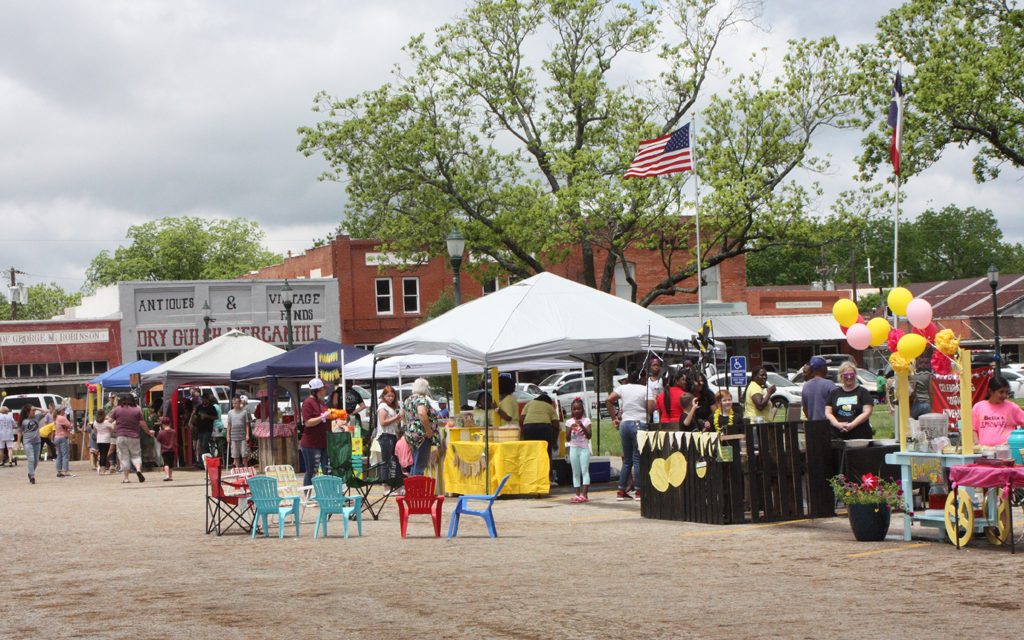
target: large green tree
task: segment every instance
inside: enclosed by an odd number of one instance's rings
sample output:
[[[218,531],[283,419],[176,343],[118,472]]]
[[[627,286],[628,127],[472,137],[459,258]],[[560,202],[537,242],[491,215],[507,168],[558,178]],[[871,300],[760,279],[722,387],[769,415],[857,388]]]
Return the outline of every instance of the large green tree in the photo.
[[[709,73],[721,73],[714,54],[738,23],[756,18],[759,5],[746,2],[723,7],[710,0],[678,0],[662,4],[615,4],[605,0],[476,0],[462,17],[436,31],[433,38],[415,37],[406,48],[412,68],[396,70],[392,82],[354,97],[318,96],[314,108],[325,116],[316,126],[300,128],[300,150],[307,155],[322,154],[330,166],[323,178],[344,182],[350,199],[342,229],[356,236],[382,238],[385,249],[409,257],[444,254],[444,237],[455,227],[461,231],[474,258],[468,269],[498,268],[516,277],[527,277],[564,258],[572,246],[582,253],[582,281],[607,291],[613,286],[615,269],[630,247],[655,248],[663,255],[664,278],[648,291],[633,291],[641,305],[683,290],[679,284],[696,273],[696,262],[688,243],[693,233],[692,206],[684,178],[621,180],[640,140],[668,133],[689,121]],[[842,125],[853,109],[851,73],[847,55],[833,40],[791,42],[781,77],[769,78],[759,72],[734,77],[729,93],[708,98],[696,136],[702,191],[703,263],[707,268],[732,257],[806,239],[806,205],[815,193],[796,184],[792,176],[800,167],[820,171],[826,164],[811,154],[811,140],[822,127]],[[645,67],[661,70],[628,82],[621,79]]]
[[[1024,273],[1024,246],[1006,240],[992,211],[948,205],[940,209],[928,209],[911,221],[900,222],[900,279],[906,283],[981,277],[993,265],[1005,273]],[[748,281],[752,284],[808,284],[827,273],[838,282],[850,282],[852,257],[858,282],[863,285],[867,280],[867,262],[871,260],[874,284],[886,286],[891,283],[893,228],[892,216],[883,210],[869,210],[851,214],[841,221],[837,214],[818,223],[813,234],[817,249],[779,247],[748,258]]]
[[[265,249],[261,243],[266,234],[257,222],[242,218],[209,220],[192,217],[169,217],[129,227],[127,234],[129,244],[117,248],[112,254],[105,249],[93,259],[87,271],[86,289],[90,289],[127,280],[177,280],[228,279],[281,260],[280,256]]]
[[[1024,168],[1024,38],[1024,12],[1009,0],[910,0],[879,20],[876,44],[860,50],[867,80],[863,86],[864,112],[869,126],[877,126],[866,140],[862,164],[869,173],[888,160],[889,129],[884,122],[895,70],[902,64],[906,109],[905,141],[901,172],[908,176],[924,170],[939,158],[946,147],[977,145],[973,171],[977,181],[992,179],[1007,164],[1017,169]]]
[[[80,304],[82,295],[77,292],[71,294],[55,283],[40,283],[28,287],[28,304],[17,306],[17,320],[34,320],[49,319],[63,313],[66,308]],[[0,294],[0,320],[11,320],[12,307],[8,299]]]

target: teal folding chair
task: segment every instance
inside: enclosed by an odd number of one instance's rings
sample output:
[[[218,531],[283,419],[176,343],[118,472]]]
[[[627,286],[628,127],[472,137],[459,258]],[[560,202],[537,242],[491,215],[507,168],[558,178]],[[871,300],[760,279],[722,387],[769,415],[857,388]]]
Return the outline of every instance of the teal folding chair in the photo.
[[[501,481],[494,493],[489,495],[464,495],[459,498],[451,517],[448,538],[457,537],[460,515],[468,515],[480,517],[484,520],[490,537],[493,538],[497,537],[496,529],[492,511],[493,504],[512,474],[507,474]],[[468,505],[471,501],[487,503],[485,507],[471,510]]]
[[[341,514],[343,518],[344,532],[344,538],[348,540],[350,517],[354,514],[357,523],[358,535],[362,537],[362,496],[345,496],[345,483],[339,478],[331,476],[315,476],[312,481],[315,493],[315,498],[319,507],[319,513],[313,538],[317,539],[322,525],[325,538],[328,534],[327,529],[328,519],[331,514]]]
[[[298,496],[286,498],[279,497],[277,480],[266,476],[256,476],[248,480],[248,485],[251,493],[250,502],[255,506],[256,518],[260,518],[265,537],[269,536],[268,523],[268,516],[273,515],[278,516],[279,532],[279,538],[284,538],[285,519],[289,514],[293,516],[297,537],[299,536],[300,526],[300,500]],[[254,539],[256,535],[256,527],[253,525],[251,537]],[[283,503],[287,503],[286,507]]]

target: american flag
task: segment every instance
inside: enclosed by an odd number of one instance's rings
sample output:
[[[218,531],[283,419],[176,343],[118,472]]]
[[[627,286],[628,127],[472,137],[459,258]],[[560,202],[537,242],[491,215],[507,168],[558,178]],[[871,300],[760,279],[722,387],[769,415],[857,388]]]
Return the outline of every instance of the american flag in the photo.
[[[904,107],[901,74],[897,72],[893,88],[893,95],[889,106],[888,119],[888,124],[892,129],[890,144],[890,158],[896,175],[900,176],[900,163],[903,134]]]
[[[624,178],[642,178],[651,177],[693,170],[690,124],[689,123],[674,132],[655,139],[642,141],[635,157],[625,174]]]

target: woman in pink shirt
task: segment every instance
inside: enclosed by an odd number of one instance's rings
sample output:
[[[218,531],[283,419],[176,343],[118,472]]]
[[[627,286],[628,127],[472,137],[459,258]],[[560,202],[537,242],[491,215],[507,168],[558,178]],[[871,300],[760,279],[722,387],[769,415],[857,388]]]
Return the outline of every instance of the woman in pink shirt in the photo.
[[[53,440],[57,451],[56,462],[57,478],[72,477],[69,467],[70,445],[70,438],[72,426],[65,414],[64,407],[57,407],[53,413],[55,428],[53,434]]]
[[[973,429],[977,440],[977,444],[987,446],[997,446],[1006,444],[1010,433],[1018,425],[1024,425],[1024,411],[1019,406],[1012,402],[1008,402],[1009,388],[1008,382],[1000,377],[993,377],[989,383],[988,399],[974,405],[972,412]]]

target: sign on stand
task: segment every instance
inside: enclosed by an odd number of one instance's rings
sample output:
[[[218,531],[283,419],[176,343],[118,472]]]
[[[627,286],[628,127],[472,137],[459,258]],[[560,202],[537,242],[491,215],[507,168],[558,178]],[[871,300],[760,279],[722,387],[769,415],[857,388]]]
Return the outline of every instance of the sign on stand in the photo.
[[[731,356],[729,359],[729,386],[740,387],[744,387],[746,383],[747,368],[745,356]]]

